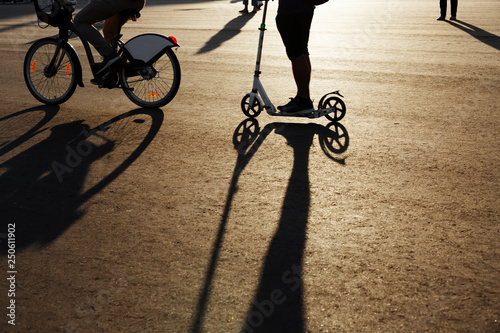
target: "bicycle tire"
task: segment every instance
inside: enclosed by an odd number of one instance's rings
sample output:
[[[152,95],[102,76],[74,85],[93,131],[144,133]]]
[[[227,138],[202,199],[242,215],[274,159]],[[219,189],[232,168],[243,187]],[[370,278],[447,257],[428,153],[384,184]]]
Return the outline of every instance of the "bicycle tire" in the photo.
[[[57,66],[50,74],[47,69],[55,53],[58,43],[57,39],[49,38],[39,40],[32,45],[26,54],[23,68],[24,78],[27,86],[32,95],[39,101],[45,104],[51,105],[55,105],[63,103],[69,99],[73,94],[77,85],[77,79],[75,69],[78,59],[75,59],[71,50],[66,44],[61,44],[60,57]]]
[[[153,64],[141,67],[130,76],[130,69],[125,66],[120,69],[120,79],[123,90],[127,97],[135,104],[142,107],[158,108],[166,105],[174,98],[178,91],[180,85],[181,75],[180,65],[176,56],[172,49],[168,48],[163,53]],[[145,71],[149,73],[141,73],[140,71]],[[151,77],[148,77],[148,75],[155,74]],[[150,72],[153,68],[154,72]]]

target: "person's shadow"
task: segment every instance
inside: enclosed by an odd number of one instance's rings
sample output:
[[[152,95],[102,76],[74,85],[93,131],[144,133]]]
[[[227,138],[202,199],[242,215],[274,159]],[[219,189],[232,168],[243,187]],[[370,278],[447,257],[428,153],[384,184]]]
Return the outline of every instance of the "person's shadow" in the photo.
[[[445,21],[454,27],[458,28],[472,36],[478,40],[500,51],[500,37],[484,30],[473,25],[460,20],[456,20],[454,21]]]
[[[319,136],[320,145],[327,156],[340,164],[344,164],[346,158],[342,154],[348,149],[349,137],[346,128],[338,123],[330,123],[327,127],[315,124],[270,123],[261,130],[256,119],[250,117],[238,125],[233,136],[233,144],[238,153],[237,160],[231,181],[224,210],[215,242],[213,247],[212,254],[204,284],[200,294],[191,332],[200,332],[207,305],[228,218],[240,175],[265,140],[272,132],[284,136],[294,152],[293,169],[287,187],[278,228],[270,244],[265,260],[257,291],[242,328],[242,332],[304,332],[303,303],[302,262],[305,243],[306,228],[309,214],[310,198],[309,174],[308,170],[309,154],[315,135]]]
[[[198,50],[197,54],[207,53],[214,50],[219,47],[225,42],[233,38],[239,34],[241,30],[246,24],[256,13],[249,13],[247,14],[238,16],[230,21],[225,25],[223,29],[218,32],[207,41],[203,47]]]
[[[46,129],[51,135],[4,162],[0,164],[0,204],[0,210],[2,214],[2,225],[15,224],[16,247],[18,251],[33,245],[43,247],[52,242],[86,213],[81,208],[82,204],[92,197],[113,181],[137,159],[154,138],[164,120],[162,110],[136,110],[122,114],[92,129],[81,120],[62,124]],[[150,126],[138,132],[147,134],[140,138],[135,150],[115,168],[93,186],[84,191],[85,180],[92,164],[106,155],[112,153],[121,137],[127,135],[134,130],[134,126]],[[5,235],[0,235],[0,243],[5,243]],[[152,122],[145,123],[144,119],[151,117]],[[2,244],[2,251],[6,250]]]

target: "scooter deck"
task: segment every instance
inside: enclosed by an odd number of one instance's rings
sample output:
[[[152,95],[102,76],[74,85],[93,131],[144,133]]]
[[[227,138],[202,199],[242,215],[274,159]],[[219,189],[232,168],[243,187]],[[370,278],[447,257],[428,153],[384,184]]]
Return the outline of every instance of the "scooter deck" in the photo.
[[[318,118],[326,115],[335,111],[335,108],[317,109],[317,110],[301,112],[296,113],[292,114],[279,112],[275,111],[273,112],[271,108],[267,108],[267,113],[272,116],[291,117],[313,118]]]

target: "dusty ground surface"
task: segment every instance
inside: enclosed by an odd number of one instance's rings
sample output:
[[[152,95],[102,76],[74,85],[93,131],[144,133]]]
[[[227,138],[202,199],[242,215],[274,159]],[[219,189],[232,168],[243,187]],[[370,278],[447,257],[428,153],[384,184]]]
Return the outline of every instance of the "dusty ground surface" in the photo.
[[[88,84],[60,107],[42,107],[28,92],[22,78],[22,62],[30,42],[55,33],[54,28],[39,29],[30,4],[0,6],[0,200],[4,253],[0,259],[1,331],[20,332],[500,332],[500,260],[499,253],[500,191],[500,74],[500,1],[460,1],[459,23],[437,22],[438,1],[333,1],[317,9],[311,35],[310,49],[314,70],[311,88],[316,102],[325,92],[340,89],[348,109],[340,125],[330,125],[325,118],[313,121],[259,115],[258,123],[246,121],[239,107],[242,96],[250,91],[261,15],[238,16],[243,4],[226,1],[177,1],[168,5],[150,0],[140,21],[124,27],[125,39],[148,30],[178,37],[181,47],[177,52],[183,72],[180,94],[162,110],[137,109],[120,90],[100,90]],[[295,93],[291,72],[273,20],[277,2],[271,2],[262,68],[264,85],[275,104],[282,104]],[[8,296],[10,271],[5,250],[9,223],[16,226],[15,296]],[[99,136],[88,137],[93,151],[79,160],[68,157],[82,129],[98,129]],[[57,179],[53,162],[71,163],[71,171]],[[15,300],[15,326],[7,324],[9,300]],[[344,144],[345,149],[329,150],[327,142]],[[86,84],[90,79],[88,65],[84,64]],[[80,42],[72,41],[80,52]]]

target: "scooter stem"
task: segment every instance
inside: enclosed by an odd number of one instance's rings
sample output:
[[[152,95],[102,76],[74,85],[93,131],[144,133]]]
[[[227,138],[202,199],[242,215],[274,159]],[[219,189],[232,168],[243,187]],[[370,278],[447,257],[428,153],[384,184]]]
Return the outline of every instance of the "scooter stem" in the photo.
[[[259,29],[260,31],[260,35],[258,48],[256,65],[255,70],[255,77],[259,77],[260,73],[260,67],[262,52],[264,36],[264,33],[266,29],[265,21],[266,19],[268,4],[269,0],[264,0],[265,4],[264,5],[263,16],[261,25]]]

